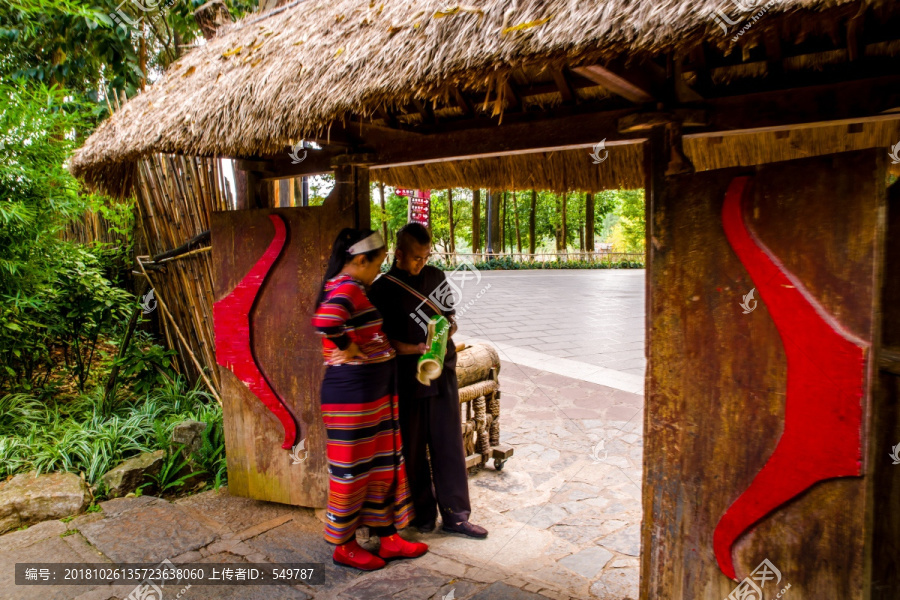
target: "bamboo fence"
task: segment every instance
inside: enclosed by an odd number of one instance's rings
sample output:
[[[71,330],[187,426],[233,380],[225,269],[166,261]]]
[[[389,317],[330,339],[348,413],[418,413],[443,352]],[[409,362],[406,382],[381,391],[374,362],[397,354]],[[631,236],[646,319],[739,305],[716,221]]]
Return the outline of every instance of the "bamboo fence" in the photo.
[[[79,219],[68,222],[60,235],[63,239],[76,241],[85,245],[94,242],[111,243],[116,244],[125,242],[127,236],[111,229],[111,223],[100,214],[92,211],[86,211]]]
[[[170,258],[158,259],[154,258],[209,230],[211,211],[231,210],[235,205],[218,159],[175,155],[154,155],[138,162],[135,190],[139,214],[138,223],[145,241],[147,254],[135,256],[139,275],[147,278],[155,293],[161,313],[160,318],[169,348],[176,349],[178,357],[177,367],[191,383],[201,379],[214,396],[219,399],[220,382],[216,366],[213,318],[213,288],[210,243]]]

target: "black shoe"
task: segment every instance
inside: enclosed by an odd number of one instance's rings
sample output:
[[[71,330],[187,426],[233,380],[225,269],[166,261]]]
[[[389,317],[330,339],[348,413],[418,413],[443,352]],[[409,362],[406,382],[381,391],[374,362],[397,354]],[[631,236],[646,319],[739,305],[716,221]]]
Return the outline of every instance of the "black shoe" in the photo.
[[[464,521],[457,524],[452,524],[444,522],[442,529],[444,532],[461,534],[470,537],[478,539],[483,539],[487,537],[488,531],[482,527],[471,523],[467,521]]]
[[[436,522],[432,520],[415,526],[418,532],[423,534],[430,533],[434,531],[436,527]]]

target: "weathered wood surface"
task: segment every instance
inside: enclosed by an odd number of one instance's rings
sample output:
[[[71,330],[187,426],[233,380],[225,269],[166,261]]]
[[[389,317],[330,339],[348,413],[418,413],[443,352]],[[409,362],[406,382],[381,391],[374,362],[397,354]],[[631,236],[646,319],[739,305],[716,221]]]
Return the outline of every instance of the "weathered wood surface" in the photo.
[[[713,554],[712,539],[715,526],[728,507],[743,493],[774,451],[783,430],[786,371],[784,345],[762,301],[747,315],[739,304],[754,284],[726,240],[720,219],[727,186],[742,170],[726,170],[668,178],[665,187],[652,195],[649,229],[648,311],[649,363],[645,415],[644,520],[642,536],[642,599],[693,600],[726,598],[737,585],[720,571]],[[883,204],[884,166],[871,150],[769,165],[756,169],[752,202],[746,219],[760,239],[844,328],[866,341],[875,341],[880,208]],[[763,519],[738,541],[734,554],[739,579],[745,577],[767,558],[782,572],[781,586],[791,583],[790,597],[866,599],[866,570],[874,526],[866,517],[872,474],[871,465],[865,465],[866,476],[835,479],[820,483]],[[764,590],[767,598],[777,593],[771,581]],[[871,415],[864,397],[865,419]]]
[[[290,450],[282,450],[283,428],[277,419],[230,370],[220,367],[230,494],[302,506],[321,507],[325,505],[327,486],[325,435],[321,417],[319,394],[323,372],[321,342],[311,327],[310,322],[333,240],[342,227],[354,225],[354,210],[343,210],[348,204],[330,196],[322,207],[277,208],[213,213],[211,219],[215,297],[217,301],[229,293],[265,250],[273,235],[269,215],[276,212],[287,224],[287,245],[265,281],[251,315],[251,341],[256,360],[275,392],[282,397],[300,424],[301,438],[306,437],[305,448],[295,452],[302,462],[294,464]]]
[[[467,347],[463,350],[458,352],[456,370],[459,389],[464,387],[489,378],[491,369],[496,368],[498,375],[500,371],[500,362],[498,353],[493,346],[486,344],[475,344]]]
[[[900,184],[894,183],[888,191],[883,278],[884,284],[881,295],[881,357],[893,363],[894,369],[882,367],[877,376],[873,397],[872,437],[867,458],[873,475],[870,481],[870,525],[873,530],[872,549],[872,600],[894,600],[900,593],[900,490],[900,468],[890,456],[900,455],[900,448],[893,450],[900,442],[900,369],[896,369],[900,345],[900,234]]]

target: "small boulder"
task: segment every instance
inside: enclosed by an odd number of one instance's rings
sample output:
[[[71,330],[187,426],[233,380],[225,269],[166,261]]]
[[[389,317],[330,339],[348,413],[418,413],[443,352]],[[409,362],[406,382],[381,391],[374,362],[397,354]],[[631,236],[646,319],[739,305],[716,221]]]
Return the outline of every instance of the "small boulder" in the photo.
[[[51,519],[57,519],[82,512],[90,505],[91,499],[90,489],[81,477],[73,473],[58,472],[39,475],[35,471],[17,475],[0,486],[0,534],[24,526]]]
[[[176,425],[173,430],[171,443],[173,451],[178,444],[183,444],[181,458],[187,461],[186,465],[175,474],[176,479],[186,475],[192,475],[184,480],[182,488],[187,489],[193,488],[208,477],[207,473],[203,472],[201,467],[194,461],[193,454],[200,449],[202,442],[202,432],[207,428],[207,423],[193,420],[186,420]]]
[[[121,497],[136,490],[142,484],[152,480],[148,477],[159,474],[164,458],[164,450],[159,450],[154,452],[146,452],[125,460],[102,476],[101,480],[106,486],[109,498]]]
[[[202,433],[208,425],[204,422],[191,420],[186,420],[176,425],[173,430],[172,435],[172,445],[183,444],[184,448],[182,455],[184,459],[191,460],[191,455],[200,448],[202,440]]]

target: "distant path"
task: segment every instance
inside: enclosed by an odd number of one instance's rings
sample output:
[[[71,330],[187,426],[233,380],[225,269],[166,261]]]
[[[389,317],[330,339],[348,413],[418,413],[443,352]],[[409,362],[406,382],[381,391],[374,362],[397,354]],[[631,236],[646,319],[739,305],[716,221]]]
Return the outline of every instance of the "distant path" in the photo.
[[[461,318],[457,342],[478,339],[488,340],[495,344],[504,360],[635,393],[643,393],[643,381],[646,362],[644,355],[644,269],[531,271],[482,271],[480,283],[469,280],[464,287],[463,305],[474,299],[481,288],[491,285]]]

